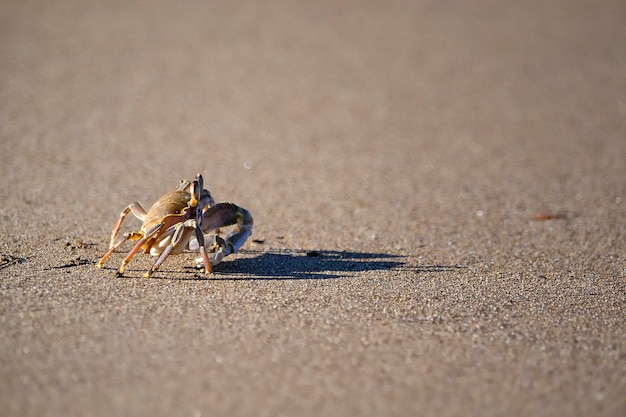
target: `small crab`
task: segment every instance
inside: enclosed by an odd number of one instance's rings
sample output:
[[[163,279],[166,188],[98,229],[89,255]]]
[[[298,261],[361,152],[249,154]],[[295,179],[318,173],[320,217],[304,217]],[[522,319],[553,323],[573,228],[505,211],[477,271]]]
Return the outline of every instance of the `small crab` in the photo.
[[[175,191],[166,193],[153,204],[147,212],[139,202],[133,202],[122,211],[112,231],[108,250],[95,266],[100,269],[113,252],[128,240],[137,242],[124,259],[119,269],[118,276],[122,275],[127,265],[140,250],[158,257],[149,271],[143,275],[148,278],[156,272],[169,255],[181,253],[185,249],[199,250],[201,256],[195,261],[203,263],[205,273],[212,273],[212,266],[218,263],[225,257],[238,250],[252,233],[253,220],[251,214],[245,209],[229,202],[216,203],[209,191],[203,188],[203,177],[198,173],[193,181],[183,180]],[[125,233],[123,239],[117,240],[123,221],[130,212],[143,223],[140,230]],[[235,225],[234,229],[225,239],[219,236],[221,227],[231,226]]]

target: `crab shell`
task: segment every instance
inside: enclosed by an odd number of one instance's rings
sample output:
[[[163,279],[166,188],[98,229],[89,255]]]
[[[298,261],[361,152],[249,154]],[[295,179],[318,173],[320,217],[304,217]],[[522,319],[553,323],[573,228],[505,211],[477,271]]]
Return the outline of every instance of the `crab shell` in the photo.
[[[170,241],[175,229],[172,227],[190,218],[189,214],[191,210],[189,203],[191,200],[191,195],[187,192],[177,190],[166,194],[154,203],[148,211],[141,227],[141,232],[145,235],[147,231],[162,223],[160,230],[154,237],[146,241],[141,248],[146,253],[149,251],[152,256],[160,255]],[[175,254],[182,252],[187,245],[176,245],[171,253]],[[188,242],[191,237],[184,236],[182,240]],[[185,234],[192,234],[190,232]]]

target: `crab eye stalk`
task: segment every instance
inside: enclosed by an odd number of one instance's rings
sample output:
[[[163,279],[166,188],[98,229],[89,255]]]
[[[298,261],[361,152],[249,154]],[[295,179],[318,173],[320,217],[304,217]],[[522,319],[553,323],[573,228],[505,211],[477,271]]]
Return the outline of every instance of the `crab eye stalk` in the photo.
[[[191,184],[189,192],[191,195],[191,200],[190,204],[192,207],[196,207],[202,195],[202,190],[203,190],[202,186],[196,178]]]
[[[203,178],[201,174],[199,172],[196,176],[195,180],[197,183],[200,190],[203,190],[204,187],[203,182]]]

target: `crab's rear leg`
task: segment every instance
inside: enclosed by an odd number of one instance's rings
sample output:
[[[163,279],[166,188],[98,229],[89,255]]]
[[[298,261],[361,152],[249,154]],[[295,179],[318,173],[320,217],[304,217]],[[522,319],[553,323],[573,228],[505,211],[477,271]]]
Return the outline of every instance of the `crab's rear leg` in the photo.
[[[237,227],[224,239],[216,235],[212,237],[214,241],[210,249],[210,261],[212,265],[219,263],[225,257],[239,250],[252,233],[253,219],[249,211],[232,203],[225,202],[223,203],[218,203],[207,210],[203,213],[202,218],[201,227],[204,233],[209,233],[219,228],[234,225]],[[189,246],[191,250],[201,246],[199,240],[192,240]]]
[[[127,265],[132,259],[146,243],[151,239],[156,236],[162,227],[163,227],[164,223],[159,223],[146,231],[144,235],[140,238],[136,244],[127,255],[122,262],[118,272],[118,276],[122,276]]]
[[[120,244],[116,245],[116,240],[120,230],[123,222],[128,214],[132,212],[134,216],[143,222],[146,216],[146,211],[143,207],[139,202],[134,202],[130,204],[121,212],[119,217],[113,227],[110,240],[109,248],[118,247]]]
[[[95,266],[97,268],[101,268],[114,251],[118,248],[125,242],[128,240],[138,240],[142,238],[144,234],[134,231],[136,232],[130,232],[124,235],[124,239],[120,240],[110,247],[109,249],[98,262]]]

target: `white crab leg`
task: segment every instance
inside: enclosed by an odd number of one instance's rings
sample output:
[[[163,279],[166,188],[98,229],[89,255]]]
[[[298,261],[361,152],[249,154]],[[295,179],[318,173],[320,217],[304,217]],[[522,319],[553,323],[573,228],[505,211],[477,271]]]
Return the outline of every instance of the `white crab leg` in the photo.
[[[205,273],[212,273],[213,271],[212,264],[208,256],[205,246],[204,236],[201,229],[200,229],[199,225],[196,225],[195,232],[196,236],[196,240],[199,245],[199,249],[201,256],[199,259],[203,262],[205,269]]]
[[[170,241],[159,256],[149,271],[144,274],[144,277],[149,278],[152,274],[158,270],[163,263],[171,254],[180,252],[189,240],[189,234],[194,231],[199,231],[196,221],[193,219],[189,219],[183,223],[179,223],[176,225]],[[210,264],[207,272],[211,272]],[[196,232],[197,235],[200,232]],[[209,262],[207,257],[207,263]]]

